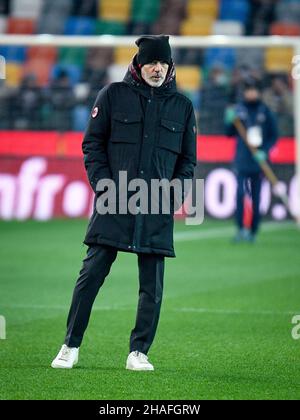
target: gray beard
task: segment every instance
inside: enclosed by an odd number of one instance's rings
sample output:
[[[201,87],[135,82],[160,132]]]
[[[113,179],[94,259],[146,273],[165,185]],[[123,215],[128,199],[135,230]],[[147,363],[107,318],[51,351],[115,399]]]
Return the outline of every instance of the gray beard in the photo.
[[[161,81],[157,83],[158,82],[153,82],[153,81],[149,79],[150,80],[146,80],[143,78],[144,81],[150,86],[156,88],[154,87],[158,87],[162,86],[163,82],[164,84],[165,78],[161,80]]]

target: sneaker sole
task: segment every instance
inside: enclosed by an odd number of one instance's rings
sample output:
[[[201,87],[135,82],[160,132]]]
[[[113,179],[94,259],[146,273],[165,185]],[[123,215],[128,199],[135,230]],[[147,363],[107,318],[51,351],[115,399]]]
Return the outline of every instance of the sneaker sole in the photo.
[[[126,366],[126,370],[139,371],[154,371],[154,368],[135,368]]]
[[[55,369],[72,369],[73,367],[74,366],[68,367],[70,366],[64,366],[51,364],[51,367]]]
[[[71,366],[64,366],[57,364],[56,364],[52,362],[51,367],[55,369],[71,369],[77,365],[78,361],[78,360]]]

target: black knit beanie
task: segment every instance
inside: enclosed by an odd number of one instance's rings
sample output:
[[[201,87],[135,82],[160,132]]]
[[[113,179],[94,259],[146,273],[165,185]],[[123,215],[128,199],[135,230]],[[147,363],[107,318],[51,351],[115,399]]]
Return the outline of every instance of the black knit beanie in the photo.
[[[137,56],[138,65],[142,66],[146,64],[151,63],[154,61],[158,61],[165,62],[169,64],[171,63],[171,49],[169,43],[169,36],[161,35],[149,35],[145,36],[142,36],[136,40],[136,44],[139,48]]]

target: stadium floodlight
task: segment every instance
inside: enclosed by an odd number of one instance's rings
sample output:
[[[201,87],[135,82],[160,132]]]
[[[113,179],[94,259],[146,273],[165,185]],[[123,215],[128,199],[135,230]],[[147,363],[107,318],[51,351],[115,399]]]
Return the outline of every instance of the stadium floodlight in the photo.
[[[215,35],[213,36],[170,36],[170,42],[172,47],[200,48],[215,47],[230,47],[253,48],[259,47],[263,48],[272,47],[280,47],[293,48],[294,53],[294,57],[300,57],[300,37],[278,36],[231,36]],[[116,36],[110,35],[88,36],[69,36],[59,35],[42,34],[38,35],[1,35],[0,40],[0,45],[15,46],[23,45],[28,46],[36,46],[79,47],[108,47],[133,46],[136,38],[132,36]],[[297,200],[298,206],[295,217],[300,225],[300,111],[300,72],[295,72],[294,83],[294,115],[296,146],[296,167],[297,189]],[[298,61],[293,59],[295,66]]]

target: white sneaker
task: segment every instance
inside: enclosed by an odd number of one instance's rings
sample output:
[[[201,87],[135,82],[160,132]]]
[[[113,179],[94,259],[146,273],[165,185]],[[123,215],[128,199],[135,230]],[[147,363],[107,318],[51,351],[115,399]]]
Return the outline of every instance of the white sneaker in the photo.
[[[79,352],[79,348],[75,348],[75,347],[71,348],[64,344],[56,357],[53,361],[51,365],[52,368],[70,369],[78,363]]]
[[[148,361],[148,357],[144,354],[138,351],[132,351],[128,356],[126,364],[126,369],[130,370],[141,371],[147,370],[152,371],[154,370],[154,366]]]

